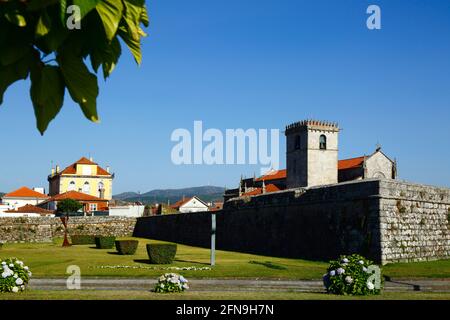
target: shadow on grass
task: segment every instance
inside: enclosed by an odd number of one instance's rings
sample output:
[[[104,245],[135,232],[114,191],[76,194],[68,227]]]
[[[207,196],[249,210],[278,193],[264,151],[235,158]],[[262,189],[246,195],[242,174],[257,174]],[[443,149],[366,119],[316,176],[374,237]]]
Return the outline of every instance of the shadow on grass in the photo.
[[[211,264],[209,263],[200,262],[196,261],[184,260],[178,259],[174,259],[174,261],[179,262],[188,263],[192,263],[201,265],[205,265],[209,266]]]
[[[151,265],[156,265],[149,262],[151,261],[148,259],[134,259],[133,261],[137,263],[139,263]]]
[[[273,262],[267,261],[263,262],[257,261],[249,261],[250,265],[251,264],[261,265],[271,269],[280,270],[286,270],[289,269],[285,267],[280,265],[274,264]]]

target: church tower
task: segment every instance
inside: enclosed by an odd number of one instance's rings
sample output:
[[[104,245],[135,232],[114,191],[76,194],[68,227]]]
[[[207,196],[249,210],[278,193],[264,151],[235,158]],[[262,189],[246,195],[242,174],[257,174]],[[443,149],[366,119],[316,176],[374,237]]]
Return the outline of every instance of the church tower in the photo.
[[[287,188],[307,187],[338,183],[338,135],[339,131],[338,124],[328,122],[312,120],[304,120],[287,126],[285,131],[286,139]]]

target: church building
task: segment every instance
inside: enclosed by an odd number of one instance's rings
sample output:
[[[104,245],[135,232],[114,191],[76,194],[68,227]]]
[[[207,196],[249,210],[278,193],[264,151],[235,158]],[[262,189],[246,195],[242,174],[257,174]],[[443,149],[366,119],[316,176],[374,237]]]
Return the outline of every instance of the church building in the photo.
[[[260,177],[241,179],[238,189],[225,190],[224,201],[235,197],[252,196],[280,191],[287,189],[304,187],[305,188],[339,183],[349,181],[373,178],[382,179],[397,179],[397,164],[382,152],[380,146],[371,154],[349,159],[338,160],[339,149],[338,145],[340,128],[337,123],[313,120],[303,120],[287,126],[285,131],[286,141],[286,169],[278,170],[272,170]]]

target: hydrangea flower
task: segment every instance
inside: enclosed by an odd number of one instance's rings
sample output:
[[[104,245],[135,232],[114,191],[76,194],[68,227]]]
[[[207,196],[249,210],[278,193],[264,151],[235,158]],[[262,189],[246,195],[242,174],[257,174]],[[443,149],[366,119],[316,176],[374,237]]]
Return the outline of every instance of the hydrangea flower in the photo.
[[[364,265],[364,261],[363,260],[359,260],[358,263],[362,265]]]
[[[367,283],[367,287],[369,290],[373,290],[375,286],[374,285],[372,282],[368,281]]]
[[[346,278],[345,276],[345,281],[349,284],[351,284],[353,281],[352,277],[348,276]]]
[[[336,270],[338,275],[344,274],[345,272],[346,271],[342,268],[339,268]]]
[[[12,288],[12,292],[15,293],[17,293],[19,290],[19,288],[15,286]]]
[[[17,285],[22,285],[24,283],[22,279],[21,278],[17,278],[15,282]]]
[[[342,261],[342,263],[346,263],[345,264],[349,262],[350,261],[346,258],[345,257]]]
[[[335,270],[332,270],[329,272],[330,276],[335,276],[336,272]]]

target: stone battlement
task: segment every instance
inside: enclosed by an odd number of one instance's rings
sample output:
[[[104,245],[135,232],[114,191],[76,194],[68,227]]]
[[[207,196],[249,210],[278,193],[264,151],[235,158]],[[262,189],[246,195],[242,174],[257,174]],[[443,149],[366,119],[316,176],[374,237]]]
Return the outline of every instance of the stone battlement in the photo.
[[[287,134],[309,128],[327,131],[339,131],[339,127],[337,122],[324,121],[316,120],[303,120],[291,124],[287,126],[286,127],[285,133]]]

